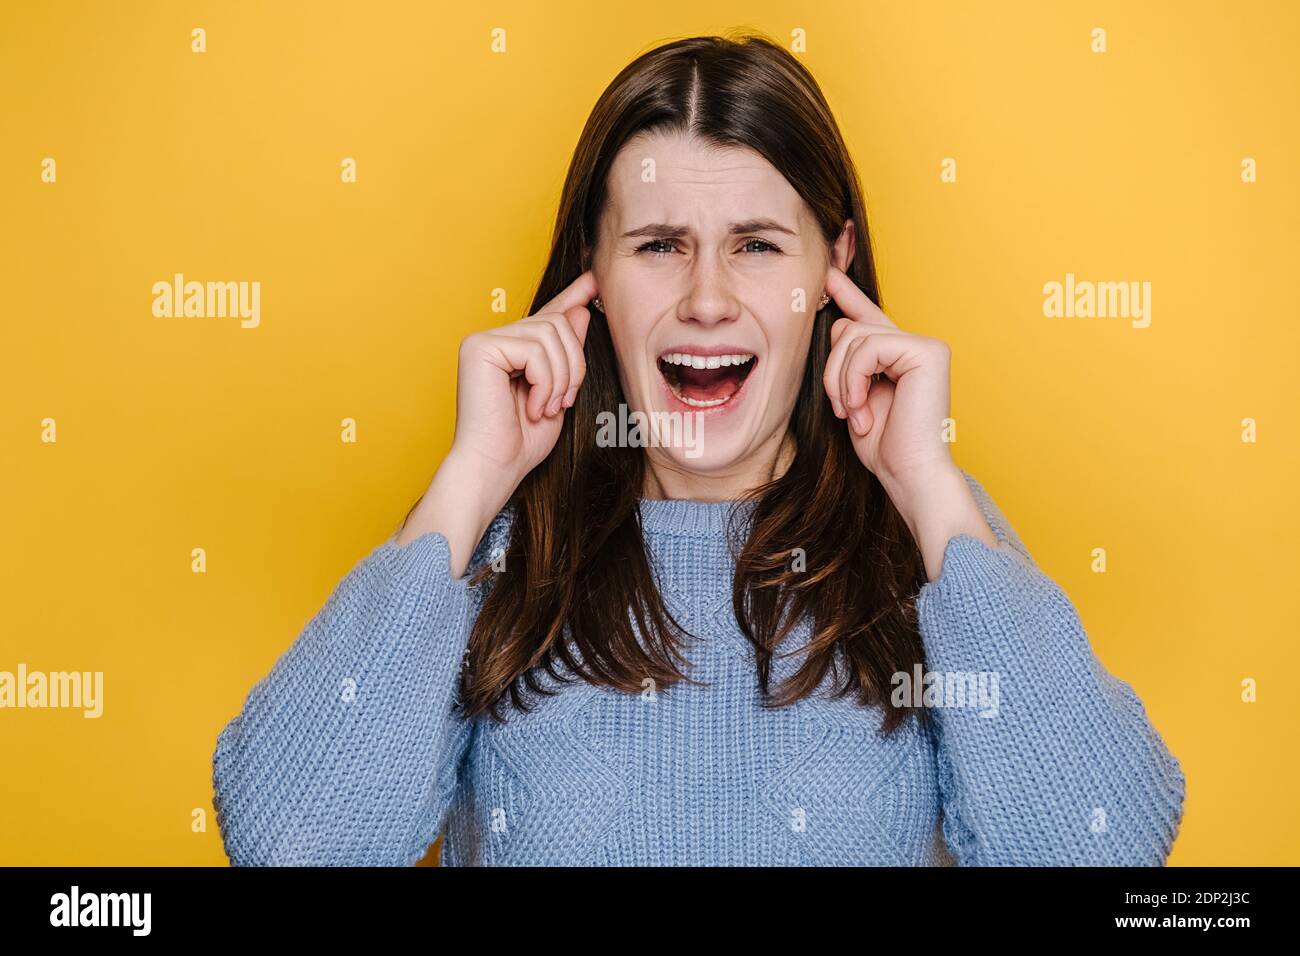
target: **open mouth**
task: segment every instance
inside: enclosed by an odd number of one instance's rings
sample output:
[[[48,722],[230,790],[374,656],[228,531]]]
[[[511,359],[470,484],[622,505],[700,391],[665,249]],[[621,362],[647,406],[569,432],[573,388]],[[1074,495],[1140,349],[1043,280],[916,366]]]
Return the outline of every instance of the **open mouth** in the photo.
[[[660,356],[656,363],[672,394],[686,405],[697,408],[712,408],[724,405],[737,394],[757,363],[757,357],[751,353],[738,353],[707,355],[691,353],[669,352]]]

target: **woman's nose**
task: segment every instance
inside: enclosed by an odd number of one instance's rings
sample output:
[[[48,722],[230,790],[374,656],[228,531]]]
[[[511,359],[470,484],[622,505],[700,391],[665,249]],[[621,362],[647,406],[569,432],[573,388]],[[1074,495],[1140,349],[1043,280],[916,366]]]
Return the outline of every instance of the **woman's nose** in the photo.
[[[705,269],[691,277],[689,287],[683,297],[679,311],[679,319],[705,325],[712,325],[735,318],[737,311],[737,300],[725,279],[716,269]]]

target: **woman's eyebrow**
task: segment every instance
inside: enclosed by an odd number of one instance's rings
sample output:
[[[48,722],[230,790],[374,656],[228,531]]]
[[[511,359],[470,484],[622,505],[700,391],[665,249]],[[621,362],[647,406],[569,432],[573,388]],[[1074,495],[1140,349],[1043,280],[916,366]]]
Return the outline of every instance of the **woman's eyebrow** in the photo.
[[[624,233],[620,238],[633,238],[645,236],[669,238],[682,238],[690,233],[690,228],[684,225],[665,223],[650,223]],[[740,234],[767,231],[779,232],[794,236],[798,236],[795,231],[770,218],[758,218],[730,224],[727,231],[731,234]]]

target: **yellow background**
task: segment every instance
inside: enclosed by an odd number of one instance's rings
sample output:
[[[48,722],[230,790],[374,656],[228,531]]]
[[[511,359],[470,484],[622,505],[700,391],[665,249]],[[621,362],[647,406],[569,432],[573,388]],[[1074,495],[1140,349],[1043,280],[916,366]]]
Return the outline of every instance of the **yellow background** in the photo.
[[[1190,779],[1186,816],[1171,864],[1300,864],[1295,770],[1298,505],[1296,244],[1300,17],[1296,3],[707,3],[259,3],[6,3],[0,16],[0,250],[4,313],[0,360],[4,542],[0,669],[104,671],[105,716],[92,721],[71,710],[0,710],[0,864],[219,864],[225,860],[211,810],[211,757],[217,733],[352,565],[391,533],[427,482],[452,436],[456,345],[466,332],[520,318],[541,272],[564,171],[588,110],[621,66],[661,40],[752,25],[783,41],[805,29],[808,63],[834,109],[861,170],[887,311],[901,326],[951,343],[958,462],[985,483],[1043,568],[1072,597],[1099,657],[1137,690]],[[178,272],[197,280],[261,281],[262,321],[153,318],[151,285]],[[1042,285],[1070,272],[1082,279],[1152,282],[1152,321],[1044,318]],[[941,158],[957,159],[958,183],[940,183]],[[508,290],[509,315],[490,312],[494,288]],[[342,158],[357,158],[359,182],[341,183]],[[1258,160],[1258,183],[1240,182],[1242,158]],[[490,53],[491,28],[507,30],[507,53]],[[1090,52],[1092,28],[1107,29],[1108,53]],[[207,549],[207,574],[190,572],[193,547]],[[358,443],[340,441],[342,418],[357,419]],[[1258,443],[1241,442],[1242,418],[1258,420]],[[57,419],[58,443],[40,442],[43,418]],[[1107,549],[1109,571],[1090,571],[1092,548]],[[1258,703],[1240,701],[1242,679],[1258,681]],[[207,30],[207,53],[191,53],[192,28]],[[40,182],[43,158],[57,160],[57,183]],[[207,811],[206,832],[192,832],[194,809]]]

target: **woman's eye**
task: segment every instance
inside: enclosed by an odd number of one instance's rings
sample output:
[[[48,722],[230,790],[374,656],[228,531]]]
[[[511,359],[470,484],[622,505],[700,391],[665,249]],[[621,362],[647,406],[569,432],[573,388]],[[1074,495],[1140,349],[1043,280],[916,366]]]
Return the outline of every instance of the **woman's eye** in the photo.
[[[646,242],[637,248],[636,252],[647,252],[655,256],[663,256],[674,251],[674,241],[669,239],[657,239]],[[741,249],[749,250],[752,245],[756,244],[760,247],[751,251],[761,253],[774,252],[778,253],[782,250],[773,244],[765,240],[755,238],[746,240]]]
[[[650,247],[663,246],[671,246],[672,240],[656,239],[643,244],[636,250],[639,252],[648,251],[657,256],[666,254],[672,251],[671,248],[667,249],[656,249]]]

